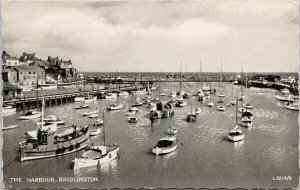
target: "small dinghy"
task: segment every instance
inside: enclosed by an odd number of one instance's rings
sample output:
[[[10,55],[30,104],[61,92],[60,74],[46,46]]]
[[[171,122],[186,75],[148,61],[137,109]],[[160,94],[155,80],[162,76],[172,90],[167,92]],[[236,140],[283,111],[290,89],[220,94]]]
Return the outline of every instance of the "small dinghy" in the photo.
[[[218,99],[218,103],[224,103],[224,99],[220,99],[219,101]]]
[[[165,154],[170,153],[176,150],[177,148],[178,139],[173,136],[171,137],[166,137],[158,140],[158,142],[156,146],[152,148],[152,153],[156,155]]]
[[[96,118],[100,115],[97,113],[95,114],[90,115],[87,117],[92,118]]]
[[[123,104],[118,105],[112,104],[108,106],[107,109],[108,110],[119,110],[123,108]]]
[[[177,98],[176,97],[176,101],[183,101],[183,97],[181,96]]]
[[[138,119],[137,117],[129,117],[128,120],[129,123],[137,123]]]
[[[128,112],[124,113],[127,115],[134,115],[138,112],[137,111],[129,109]]]
[[[95,123],[94,124],[95,127],[103,125],[104,122],[103,119],[96,119]]]
[[[12,125],[5,127],[2,128],[3,132],[5,130],[9,130],[14,129],[19,127],[19,125],[17,124],[13,125]]]
[[[225,107],[221,105],[217,106],[218,111],[225,111]]]
[[[139,109],[136,107],[132,107],[128,110],[131,111],[136,111],[136,113]]]
[[[253,106],[251,104],[247,103],[242,105],[244,106],[243,107],[247,109],[253,109]]]
[[[172,127],[167,129],[167,134],[169,135],[173,135],[177,134],[178,130],[178,128]]]
[[[76,106],[75,109],[84,109],[89,107],[89,105],[88,104],[84,104],[82,105]]]
[[[20,118],[18,119],[22,120],[26,120],[35,119],[41,117],[41,112],[40,112],[36,110],[29,110],[29,111],[24,114],[25,115],[20,116]]]
[[[199,108],[195,108],[195,113],[197,114],[199,114],[203,111]]]
[[[98,128],[94,130],[91,130],[90,135],[91,136],[96,136],[101,134],[101,130],[102,129]]]
[[[98,113],[98,110],[92,110],[94,111],[86,112],[82,113],[82,116],[87,116],[94,115]]]
[[[213,107],[214,105],[214,103],[212,102],[208,102],[207,106],[209,107]]]
[[[139,101],[135,101],[132,105],[132,106],[137,107],[138,106],[142,106],[143,104],[143,102]]]
[[[117,95],[120,96],[125,97],[129,96],[129,93],[126,91],[122,91]]]
[[[177,107],[183,107],[187,105],[187,102],[183,101],[179,101],[174,105]]]

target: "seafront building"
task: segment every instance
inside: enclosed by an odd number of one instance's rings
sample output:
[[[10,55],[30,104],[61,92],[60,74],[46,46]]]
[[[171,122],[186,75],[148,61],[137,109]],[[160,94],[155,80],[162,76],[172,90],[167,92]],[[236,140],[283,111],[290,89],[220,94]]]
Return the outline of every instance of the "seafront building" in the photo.
[[[22,95],[22,91],[34,89],[38,84],[55,84],[62,83],[75,82],[78,77],[78,74],[76,69],[73,65],[71,60],[64,60],[57,57],[53,58],[49,56],[46,60],[42,60],[42,59],[35,56],[35,53],[28,53],[24,52],[20,57],[12,56],[3,50],[2,57],[2,79],[6,86],[8,86],[10,90],[14,89],[12,93],[3,93],[3,97],[6,99],[14,98]]]

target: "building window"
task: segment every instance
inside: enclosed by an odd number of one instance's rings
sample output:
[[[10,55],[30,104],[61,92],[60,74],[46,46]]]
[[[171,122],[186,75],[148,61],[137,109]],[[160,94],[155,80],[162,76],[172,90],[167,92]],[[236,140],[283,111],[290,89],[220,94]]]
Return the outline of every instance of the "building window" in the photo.
[[[31,74],[31,72],[28,73]]]

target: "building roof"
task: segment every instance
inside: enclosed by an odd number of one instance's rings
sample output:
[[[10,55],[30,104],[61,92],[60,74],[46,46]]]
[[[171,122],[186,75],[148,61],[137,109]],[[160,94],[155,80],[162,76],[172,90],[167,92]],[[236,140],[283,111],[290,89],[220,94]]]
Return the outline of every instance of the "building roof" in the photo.
[[[13,68],[20,71],[45,71],[43,69],[37,66],[22,65],[18,66],[14,66]]]
[[[3,91],[10,91],[19,90],[23,90],[21,88],[8,82],[3,82]]]
[[[50,63],[48,61],[42,60],[36,60],[28,65],[33,66],[35,66],[33,65],[41,67],[50,66]]]

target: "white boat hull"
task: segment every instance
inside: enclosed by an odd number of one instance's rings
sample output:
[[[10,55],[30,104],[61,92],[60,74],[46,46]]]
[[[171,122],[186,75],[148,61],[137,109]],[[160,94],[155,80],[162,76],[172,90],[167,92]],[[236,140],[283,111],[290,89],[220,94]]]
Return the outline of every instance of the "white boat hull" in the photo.
[[[157,147],[152,148],[152,153],[157,155],[170,153],[176,150],[177,149],[177,145],[174,146],[170,148],[155,148]]]
[[[81,102],[85,100],[85,98],[83,97],[75,97],[74,101],[77,102]]]
[[[85,104],[86,103],[90,103],[96,101],[97,101],[97,97],[94,97],[90,99],[84,99]]]
[[[23,115],[25,116],[20,116],[20,118],[18,119],[23,120],[27,120],[39,118],[41,117],[41,113],[37,113],[37,114],[27,116]]]
[[[229,140],[233,142],[237,142],[243,140],[244,140],[245,135],[243,134],[235,136],[229,135],[227,136],[228,140]]]
[[[107,163],[117,158],[118,156],[119,147],[112,151],[111,151],[105,156],[99,159],[93,159],[79,158],[75,158],[74,163],[74,170],[87,167],[100,166],[102,164]]]

